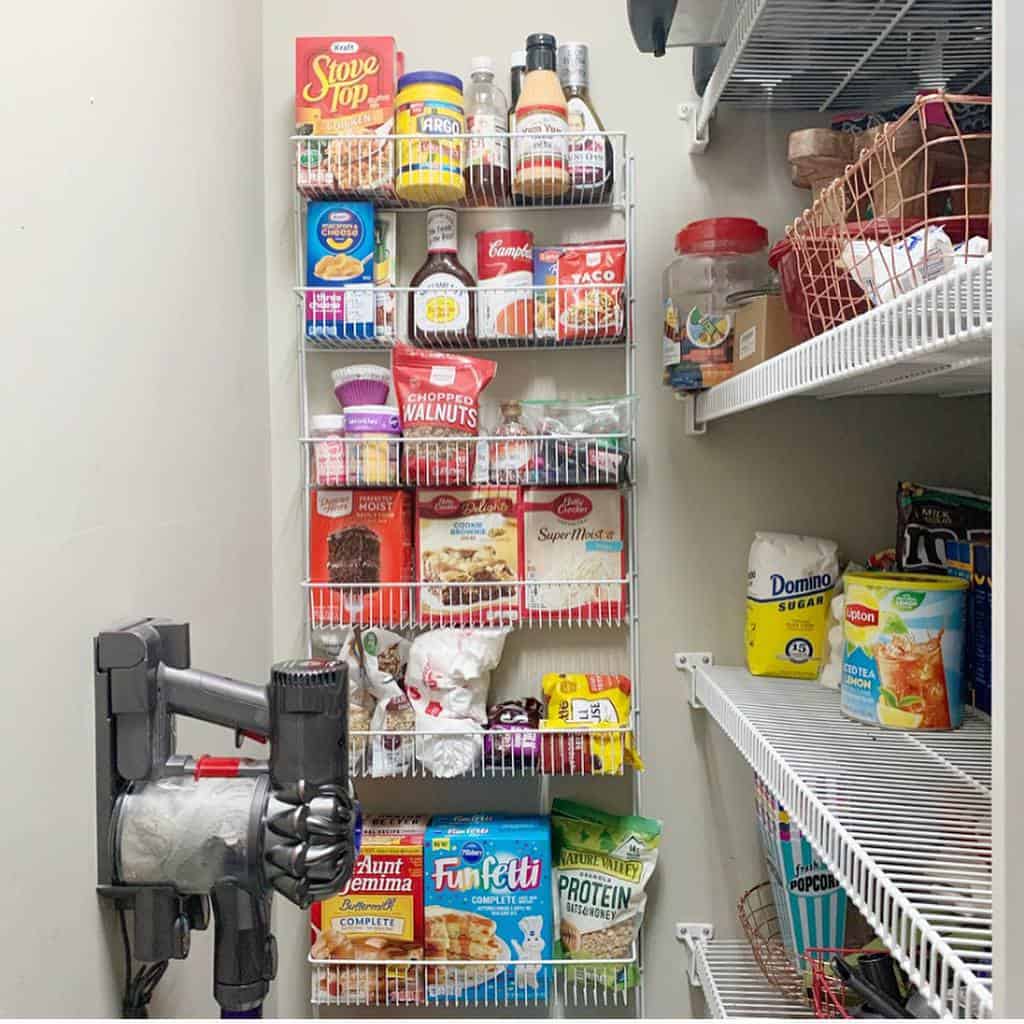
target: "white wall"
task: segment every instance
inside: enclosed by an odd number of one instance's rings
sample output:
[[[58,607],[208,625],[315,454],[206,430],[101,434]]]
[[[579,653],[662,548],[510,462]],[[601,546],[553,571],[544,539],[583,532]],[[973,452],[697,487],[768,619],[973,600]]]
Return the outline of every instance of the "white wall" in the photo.
[[[270,653],[270,492],[261,162],[259,7],[245,0],[77,3],[5,4],[0,111],[4,158],[0,163],[0,334],[3,340],[0,429],[4,442],[0,551],[5,713],[0,718],[0,772],[7,788],[0,854],[3,873],[0,1013],[16,1016],[117,1016],[122,955],[112,916],[95,895],[92,634],[129,616],[162,615],[191,619],[195,663],[245,678],[264,679]],[[210,934],[196,936],[188,963],[172,962],[153,1007],[155,1014],[214,1016]],[[231,745],[223,730],[183,725],[182,747],[200,752]]]

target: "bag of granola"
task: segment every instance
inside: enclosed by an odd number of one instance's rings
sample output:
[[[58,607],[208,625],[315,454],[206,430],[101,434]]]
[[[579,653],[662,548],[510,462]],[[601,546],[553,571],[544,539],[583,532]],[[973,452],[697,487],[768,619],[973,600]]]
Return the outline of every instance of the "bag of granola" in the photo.
[[[558,899],[557,914],[559,938],[556,944],[556,956],[567,959],[621,961],[597,973],[593,967],[586,967],[587,978],[598,977],[606,987],[621,989],[632,987],[638,981],[633,948],[643,920],[646,901],[645,887],[655,869],[662,832],[662,821],[629,815],[617,816],[574,802],[556,798],[552,805],[553,873]]]
[[[392,353],[392,372],[403,433],[405,482],[423,486],[447,486],[472,483],[480,421],[479,408],[480,394],[493,378],[498,367],[494,361],[453,353],[428,350],[397,343]]]

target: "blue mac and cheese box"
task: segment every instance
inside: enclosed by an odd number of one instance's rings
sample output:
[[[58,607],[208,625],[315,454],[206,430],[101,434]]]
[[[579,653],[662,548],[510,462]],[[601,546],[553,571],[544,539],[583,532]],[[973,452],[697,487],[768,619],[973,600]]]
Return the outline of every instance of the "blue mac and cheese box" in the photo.
[[[374,213],[372,204],[365,202],[309,202],[307,210],[306,334],[314,340],[372,340],[375,331],[374,266]]]
[[[427,827],[424,852],[424,889],[426,988],[429,1003],[473,999],[515,1002],[547,1001],[551,969],[541,961],[553,959],[553,921],[550,826],[547,817],[482,814],[435,816]],[[429,967],[429,960],[446,961],[443,966]]]

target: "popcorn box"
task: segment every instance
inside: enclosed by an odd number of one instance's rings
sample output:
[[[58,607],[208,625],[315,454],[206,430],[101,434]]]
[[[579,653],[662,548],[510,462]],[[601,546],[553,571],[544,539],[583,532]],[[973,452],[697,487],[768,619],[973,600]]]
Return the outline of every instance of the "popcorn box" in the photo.
[[[425,960],[467,961],[466,966],[427,967],[426,992],[428,1002],[443,1002],[453,998],[519,1002],[546,1001],[550,982],[550,968],[540,962],[553,958],[553,922],[550,825],[547,817],[482,814],[433,817],[426,832],[424,878]]]
[[[423,816],[376,815],[365,818],[361,848],[351,878],[340,893],[311,907],[312,956],[317,959],[362,961],[375,960],[419,962],[422,958],[424,935],[423,896],[423,849],[427,818]],[[422,968],[393,965],[379,971],[360,967],[319,972],[321,990],[331,997],[352,1005],[423,1002]]]

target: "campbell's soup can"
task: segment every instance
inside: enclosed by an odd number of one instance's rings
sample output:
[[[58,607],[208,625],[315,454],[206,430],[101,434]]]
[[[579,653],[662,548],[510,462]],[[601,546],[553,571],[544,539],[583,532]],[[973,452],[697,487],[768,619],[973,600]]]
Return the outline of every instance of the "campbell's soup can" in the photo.
[[[502,339],[525,340],[533,337],[533,232],[516,228],[498,228],[477,232],[477,337],[484,339]]]
[[[947,730],[959,728],[963,721],[966,692],[964,663],[967,581],[959,578],[910,574],[863,573],[846,575],[844,619],[845,652],[841,688],[841,710],[855,720],[887,728],[906,730]]]

